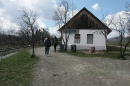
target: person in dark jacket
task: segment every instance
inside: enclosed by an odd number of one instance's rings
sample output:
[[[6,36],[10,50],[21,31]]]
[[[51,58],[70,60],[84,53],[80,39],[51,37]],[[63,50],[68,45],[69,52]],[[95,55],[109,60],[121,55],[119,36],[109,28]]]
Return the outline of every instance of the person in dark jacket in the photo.
[[[49,37],[47,37],[44,43],[45,49],[45,53],[47,57],[49,54],[49,50],[51,45],[51,41],[50,41]]]
[[[58,40],[56,36],[55,37],[53,40],[54,50],[56,53],[56,48],[58,44]]]

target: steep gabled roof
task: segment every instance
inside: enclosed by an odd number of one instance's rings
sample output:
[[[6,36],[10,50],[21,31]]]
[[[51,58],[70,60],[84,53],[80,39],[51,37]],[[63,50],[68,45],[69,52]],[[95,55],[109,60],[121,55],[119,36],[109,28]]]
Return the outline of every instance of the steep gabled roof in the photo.
[[[66,23],[66,28],[69,29],[69,28],[74,29],[107,29],[108,33],[112,32],[111,31],[111,29],[109,28],[103,23],[95,16],[89,11],[84,7],[83,9],[82,9],[74,16]],[[59,31],[65,28],[65,25],[63,25],[59,30]]]

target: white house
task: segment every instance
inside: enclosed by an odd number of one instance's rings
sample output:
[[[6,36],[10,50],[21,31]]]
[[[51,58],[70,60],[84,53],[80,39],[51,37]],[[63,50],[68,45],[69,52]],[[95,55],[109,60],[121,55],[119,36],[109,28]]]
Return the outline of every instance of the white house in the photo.
[[[82,9],[73,17],[65,24],[67,25],[63,25],[59,30],[60,32],[61,30],[63,34],[63,38],[65,38],[65,33],[68,33],[69,34],[68,45],[68,49],[71,49],[71,45],[76,45],[77,50],[88,49],[90,49],[90,47],[95,47],[96,50],[106,50],[106,41],[105,36],[100,32],[102,31],[106,31],[107,33],[107,35],[112,31],[96,17],[89,11],[85,8],[84,8]],[[63,41],[62,42],[63,44]]]

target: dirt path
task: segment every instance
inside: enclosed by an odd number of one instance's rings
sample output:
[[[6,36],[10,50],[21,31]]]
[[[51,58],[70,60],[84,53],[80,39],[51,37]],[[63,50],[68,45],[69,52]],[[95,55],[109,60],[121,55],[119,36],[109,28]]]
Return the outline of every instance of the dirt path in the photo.
[[[102,58],[98,57],[92,58],[83,58],[79,57],[71,56],[67,54],[58,52],[54,52],[53,47],[51,47],[50,53],[49,57],[46,57],[44,53],[44,49],[43,47],[41,48],[37,48],[35,49],[36,55],[40,56],[40,60],[36,66],[34,70],[34,79],[30,85],[31,86],[129,86],[130,84],[130,60],[122,61],[124,60],[115,60],[107,58]]]

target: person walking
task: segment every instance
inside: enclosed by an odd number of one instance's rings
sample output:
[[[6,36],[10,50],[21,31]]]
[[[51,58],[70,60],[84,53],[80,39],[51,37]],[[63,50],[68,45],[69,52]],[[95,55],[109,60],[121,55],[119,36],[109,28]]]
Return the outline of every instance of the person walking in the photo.
[[[47,39],[47,36],[44,40],[44,44]]]
[[[56,36],[55,37],[53,40],[54,50],[56,53],[56,48],[58,44],[58,40]]]
[[[51,44],[50,38],[48,36],[44,42],[45,50],[46,57],[47,56],[49,55],[49,51]]]

